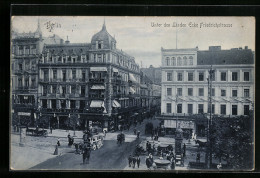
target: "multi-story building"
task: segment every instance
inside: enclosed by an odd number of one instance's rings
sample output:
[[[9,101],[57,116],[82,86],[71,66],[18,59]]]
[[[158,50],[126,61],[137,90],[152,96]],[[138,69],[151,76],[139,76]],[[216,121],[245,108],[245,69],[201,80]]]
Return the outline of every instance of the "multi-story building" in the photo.
[[[161,85],[161,68],[157,67],[152,67],[154,66],[150,65],[149,68],[141,68],[141,70],[154,84]]]
[[[231,117],[239,115],[248,115],[250,109],[252,109],[254,98],[254,53],[246,46],[244,49],[240,48],[236,48],[229,50],[222,50],[220,46],[210,46],[208,50],[199,50],[198,48],[188,49],[161,49],[162,55],[162,88],[161,111],[161,115],[162,123],[168,132],[174,131],[176,127],[176,119],[183,130],[191,130],[199,135],[204,135],[205,126],[205,122],[198,122],[199,118],[206,115],[203,113],[208,113],[209,99],[208,95],[209,91],[208,79],[211,66],[214,71],[212,74],[212,113],[215,115],[219,115]]]
[[[42,117],[49,117],[49,124],[54,127],[63,128],[69,127],[69,122],[74,114],[78,119],[77,123],[80,128],[84,129],[87,127],[96,125],[104,129],[117,129],[118,124],[124,124],[133,120],[132,116],[136,117],[139,113],[140,105],[140,69],[134,58],[116,47],[117,41],[107,32],[105,23],[101,30],[93,36],[90,43],[72,43],[67,39],[64,44],[45,45],[43,51],[43,56],[39,63],[39,83],[38,90],[40,113],[38,114]]]
[[[61,39],[58,36],[44,37],[42,35],[39,20],[36,32],[23,33],[19,33],[12,30],[12,52],[11,67],[12,77],[11,81],[12,93],[12,118],[13,124],[31,125],[31,126],[35,124],[36,115],[34,114],[37,107],[37,102],[38,70],[38,61],[41,57],[44,42],[45,43],[55,43]]]

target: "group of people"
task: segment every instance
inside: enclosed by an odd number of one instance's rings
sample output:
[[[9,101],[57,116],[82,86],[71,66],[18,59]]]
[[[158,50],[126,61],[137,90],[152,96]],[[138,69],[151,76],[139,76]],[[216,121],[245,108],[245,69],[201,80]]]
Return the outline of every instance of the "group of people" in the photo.
[[[157,127],[151,131],[151,139],[153,140],[157,140],[158,142],[159,136],[159,128]]]
[[[134,134],[137,135],[137,138],[141,137],[140,136],[140,131],[135,129],[134,130]]]
[[[129,165],[129,167],[131,167],[135,168],[135,164],[137,164],[138,169],[139,168],[141,160],[139,156],[140,155],[135,156],[129,155],[128,159]]]

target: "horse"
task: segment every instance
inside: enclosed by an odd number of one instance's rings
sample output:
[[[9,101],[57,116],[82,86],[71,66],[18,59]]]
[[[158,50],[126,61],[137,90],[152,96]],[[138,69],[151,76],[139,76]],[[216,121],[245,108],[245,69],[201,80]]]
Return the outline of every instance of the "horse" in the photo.
[[[203,142],[199,140],[195,140],[195,143],[198,144],[199,144],[199,148],[202,148],[207,146],[207,142]]]

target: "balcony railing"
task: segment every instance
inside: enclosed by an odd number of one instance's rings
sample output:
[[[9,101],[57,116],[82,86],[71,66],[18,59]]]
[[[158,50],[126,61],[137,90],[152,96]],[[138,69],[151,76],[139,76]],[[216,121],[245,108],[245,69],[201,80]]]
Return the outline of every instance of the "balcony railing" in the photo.
[[[90,77],[89,82],[96,83],[104,83],[105,81],[105,79],[100,78],[102,79],[97,79],[91,78]]]

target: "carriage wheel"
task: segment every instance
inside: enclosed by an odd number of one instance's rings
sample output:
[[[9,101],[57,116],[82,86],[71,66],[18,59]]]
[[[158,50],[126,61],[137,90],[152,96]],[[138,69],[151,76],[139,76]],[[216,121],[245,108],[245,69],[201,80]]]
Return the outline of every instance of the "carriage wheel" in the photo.
[[[96,144],[95,146],[94,144],[92,148],[94,149],[92,150],[94,150],[98,149],[97,148]]]

